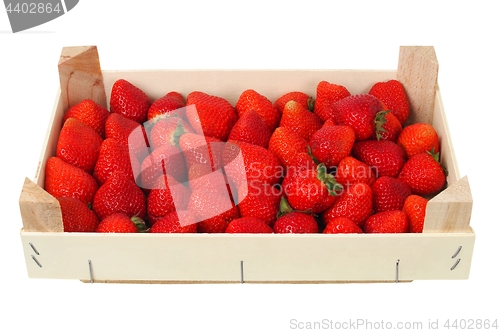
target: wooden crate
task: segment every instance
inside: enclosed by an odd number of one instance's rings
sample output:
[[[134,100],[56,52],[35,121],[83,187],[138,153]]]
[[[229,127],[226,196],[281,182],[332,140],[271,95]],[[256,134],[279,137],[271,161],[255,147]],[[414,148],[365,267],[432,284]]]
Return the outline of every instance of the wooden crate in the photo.
[[[71,47],[63,48],[59,65],[61,84],[34,179],[26,179],[20,198],[20,207],[23,224],[21,236],[29,278],[73,279],[104,282],[214,283],[279,283],[388,282],[433,279],[468,279],[476,234],[469,225],[472,206],[472,198],[467,178],[460,176],[437,82],[438,64],[433,47],[408,46],[400,48],[398,70],[189,70],[101,71],[96,47]],[[71,106],[86,98],[90,98],[107,107],[107,99],[114,81],[121,78],[126,79],[145,90],[153,100],[172,90],[184,93],[197,90],[225,97],[234,105],[242,91],[251,87],[273,100],[288,91],[299,90],[314,96],[317,83],[324,80],[343,85],[353,93],[365,93],[374,82],[397,78],[405,85],[413,107],[412,121],[423,121],[433,124],[440,136],[442,162],[449,172],[446,189],[429,201],[423,234],[394,234],[328,235],[319,234],[297,235],[159,234],[119,234],[63,233],[59,203],[43,189],[45,162],[54,153],[63,114]]]

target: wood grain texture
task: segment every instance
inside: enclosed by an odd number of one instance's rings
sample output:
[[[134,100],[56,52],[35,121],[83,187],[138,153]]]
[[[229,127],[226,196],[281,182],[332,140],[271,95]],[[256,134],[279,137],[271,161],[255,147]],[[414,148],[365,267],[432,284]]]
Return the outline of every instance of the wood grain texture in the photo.
[[[430,46],[401,46],[400,50],[397,74],[397,79],[403,84],[408,95],[411,105],[411,112],[406,124],[418,122],[432,123],[438,75],[438,63],[434,47]]]
[[[62,215],[59,203],[55,198],[38,185],[26,177],[20,197],[19,202],[23,225],[23,231],[28,232],[63,232],[64,230],[62,220]]]
[[[427,205],[425,222],[423,232],[426,233],[455,233],[466,232],[470,230],[470,222],[473,202],[470,187],[467,176],[465,176],[447,188],[430,200]]]
[[[85,99],[91,99],[102,106],[107,107],[107,103],[98,53],[96,46],[80,46],[76,47],[63,47],[58,65],[60,80],[62,100],[65,112],[70,107]]]

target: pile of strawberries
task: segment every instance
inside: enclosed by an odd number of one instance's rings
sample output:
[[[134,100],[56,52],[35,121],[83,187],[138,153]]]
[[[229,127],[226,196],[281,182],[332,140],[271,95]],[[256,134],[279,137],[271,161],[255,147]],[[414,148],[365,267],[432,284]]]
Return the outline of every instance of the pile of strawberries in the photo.
[[[299,91],[288,92],[273,102],[252,88],[242,92],[234,106],[223,97],[192,90],[186,97],[172,90],[157,100],[151,100],[145,92],[130,82],[120,79],[112,87],[109,110],[90,100],[85,100],[73,106],[65,113],[54,156],[47,160],[45,172],[45,190],[59,200],[65,232],[231,233],[389,233],[422,232],[426,206],[429,199],[445,187],[446,171],[439,162],[439,138],[434,128],[425,122],[406,125],[410,112],[410,104],[404,88],[398,80],[375,83],[367,93],[353,95],[344,86],[324,81],[318,82],[315,98]]]

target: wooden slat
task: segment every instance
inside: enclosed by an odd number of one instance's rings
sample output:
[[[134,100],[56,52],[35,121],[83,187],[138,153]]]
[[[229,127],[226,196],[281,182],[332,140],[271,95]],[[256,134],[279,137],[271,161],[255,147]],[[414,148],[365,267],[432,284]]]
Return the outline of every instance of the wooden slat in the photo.
[[[101,71],[99,58],[96,46],[80,46],[76,47],[63,47],[58,66],[59,70],[62,99],[65,111],[70,107],[85,99],[91,99],[102,106],[107,107],[107,103]]]
[[[409,117],[407,123],[424,122],[430,124],[432,123],[436,91],[437,87],[438,67],[438,63],[434,47],[430,46],[401,46],[400,49],[397,78],[404,86],[409,97],[411,105],[411,112]]]

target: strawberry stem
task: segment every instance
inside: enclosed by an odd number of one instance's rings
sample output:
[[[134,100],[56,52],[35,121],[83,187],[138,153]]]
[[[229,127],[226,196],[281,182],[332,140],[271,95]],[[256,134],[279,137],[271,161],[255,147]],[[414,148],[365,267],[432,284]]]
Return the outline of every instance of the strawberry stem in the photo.
[[[144,220],[143,220],[137,216],[133,216],[131,219],[132,223],[133,222],[137,229],[139,233],[145,233],[149,232],[149,229],[146,224]]]
[[[314,110],[315,101],[312,96],[308,98],[307,103],[307,107],[310,112],[313,112]]]
[[[335,196],[337,196],[339,192],[341,192],[343,189],[342,185],[337,182],[334,176],[328,173],[327,170],[326,166],[322,163],[317,166],[317,179],[323,183],[326,187],[330,195]]]

